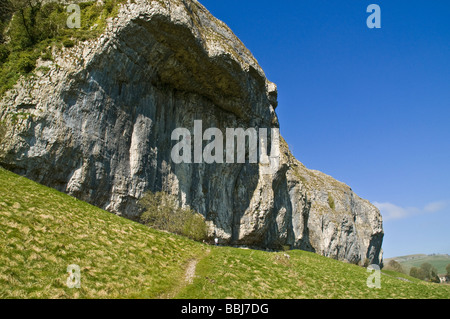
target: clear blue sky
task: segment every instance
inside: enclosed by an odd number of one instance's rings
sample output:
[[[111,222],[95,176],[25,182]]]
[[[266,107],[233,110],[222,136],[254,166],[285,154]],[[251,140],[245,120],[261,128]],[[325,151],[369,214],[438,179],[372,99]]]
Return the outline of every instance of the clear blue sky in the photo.
[[[215,16],[225,22],[252,52],[264,70],[267,77],[278,85],[279,97],[278,113],[282,134],[289,144],[295,156],[309,168],[320,170],[351,186],[358,195],[374,203],[381,209],[384,220],[385,238],[383,246],[385,258],[416,253],[450,253],[450,0],[386,1],[264,0],[200,0]],[[366,24],[368,4],[377,3],[381,9],[381,29],[369,29]]]

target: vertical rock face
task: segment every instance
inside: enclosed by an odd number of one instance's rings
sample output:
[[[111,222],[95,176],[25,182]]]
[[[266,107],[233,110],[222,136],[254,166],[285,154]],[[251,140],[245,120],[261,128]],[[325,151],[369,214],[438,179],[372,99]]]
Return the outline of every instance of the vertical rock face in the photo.
[[[192,0],[174,1],[137,1],[125,5],[100,38],[63,51],[49,67],[50,71],[22,81],[3,98],[0,115],[7,128],[1,137],[0,164],[18,173],[115,213],[131,218],[138,218],[137,201],[145,191],[164,190],[178,195],[182,204],[189,205],[204,215],[214,232],[224,243],[274,248],[285,245],[360,264],[366,262],[381,263],[382,223],[379,211],[367,201],[360,198],[347,186],[319,172],[309,170],[294,158],[282,139],[280,165],[275,175],[263,175],[259,164],[175,164],[171,158],[172,142],[171,135],[176,128],[186,128],[193,132],[194,120],[202,120],[204,130],[215,127],[225,132],[226,128],[277,128],[279,124],[275,111],[277,104],[276,86],[267,80],[256,60],[224,23],[216,19],[198,2]]]

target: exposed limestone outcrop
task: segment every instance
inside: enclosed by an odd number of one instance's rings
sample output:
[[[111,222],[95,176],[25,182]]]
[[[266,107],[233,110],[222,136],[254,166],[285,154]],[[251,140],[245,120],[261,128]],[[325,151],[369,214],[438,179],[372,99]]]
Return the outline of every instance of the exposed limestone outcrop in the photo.
[[[13,171],[115,213],[131,218],[137,218],[137,201],[145,191],[164,190],[178,195],[182,203],[190,206],[204,215],[222,243],[277,248],[285,245],[356,263],[380,263],[383,233],[382,220],[379,211],[367,201],[360,198],[347,186],[320,172],[307,169],[292,156],[285,142],[281,143],[281,164],[275,175],[261,175],[259,164],[175,164],[171,161],[172,131],[180,127],[192,129],[195,120],[202,120],[207,127],[226,128],[278,128],[276,85],[267,80],[263,71],[253,56],[225,24],[212,16],[204,7],[194,0],[149,1],[137,0],[123,6],[117,18],[110,20],[106,32],[98,39],[84,42],[57,55],[54,62],[46,64],[50,71],[20,81],[3,99],[0,116],[8,128],[1,139],[0,164]]]

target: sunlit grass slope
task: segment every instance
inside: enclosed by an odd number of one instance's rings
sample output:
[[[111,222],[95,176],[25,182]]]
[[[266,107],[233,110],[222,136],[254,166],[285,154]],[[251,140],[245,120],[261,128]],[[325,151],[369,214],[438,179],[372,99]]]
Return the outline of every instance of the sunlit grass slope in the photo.
[[[369,289],[366,284],[369,274],[366,269],[303,251],[271,252],[225,247],[208,246],[178,236],[152,230],[142,225],[112,214],[0,168],[0,298],[246,298],[434,298],[450,298],[450,286],[427,283],[393,272],[383,272],[381,279],[381,289]],[[78,264],[81,270],[81,288],[67,288],[67,265]],[[186,269],[192,269],[192,260],[197,260],[193,282],[186,281]]]
[[[193,284],[186,287],[177,297],[184,298],[267,298],[285,299],[289,298],[328,299],[379,299],[442,298],[446,299],[450,298],[450,286],[428,283],[416,279],[403,274],[386,271],[381,272],[381,289],[372,289],[367,287],[367,279],[371,274],[364,268],[303,251],[295,251],[272,253],[251,250],[231,248],[213,249],[208,257],[201,260],[197,266],[197,277]]]
[[[181,237],[155,231],[142,225],[114,215],[71,197],[1,169],[0,171],[0,298],[128,298],[132,297],[149,298],[163,297],[178,285],[184,274],[184,269],[189,260],[202,254],[205,249],[202,245]],[[81,288],[68,289],[66,268],[73,264],[79,265],[81,270]]]

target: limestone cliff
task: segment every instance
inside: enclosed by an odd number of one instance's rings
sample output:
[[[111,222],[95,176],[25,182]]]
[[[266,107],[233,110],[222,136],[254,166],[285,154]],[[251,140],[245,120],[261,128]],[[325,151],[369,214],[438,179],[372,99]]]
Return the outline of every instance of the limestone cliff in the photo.
[[[195,120],[201,120],[211,128],[278,128],[276,86],[269,81],[253,56],[225,24],[215,18],[195,0],[149,1],[137,0],[123,6],[117,18],[110,21],[104,34],[98,39],[84,42],[59,54],[53,63],[46,64],[50,71],[21,81],[3,98],[0,116],[8,128],[4,133],[0,149],[0,164],[13,171],[115,213],[131,218],[137,217],[137,201],[144,192],[164,190],[178,195],[183,204],[189,205],[205,216],[214,231],[224,243],[277,248],[285,245],[360,264],[365,262],[380,263],[383,232],[381,215],[373,205],[355,195],[349,187],[319,172],[308,170],[292,156],[286,145],[282,142],[281,164],[275,175],[262,175],[259,164],[174,164],[171,158],[171,132],[178,127],[192,128]]]

